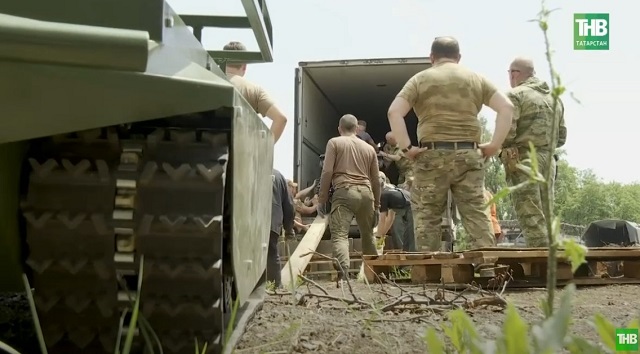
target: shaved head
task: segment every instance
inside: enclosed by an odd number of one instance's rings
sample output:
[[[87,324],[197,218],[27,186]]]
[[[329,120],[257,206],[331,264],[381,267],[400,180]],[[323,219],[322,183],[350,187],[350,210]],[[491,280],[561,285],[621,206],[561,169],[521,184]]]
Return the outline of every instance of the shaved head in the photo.
[[[520,71],[524,74],[530,76],[534,75],[535,73],[534,65],[533,60],[527,57],[516,57],[512,62],[510,66],[510,69],[516,71],[514,70],[518,70]]]
[[[356,131],[358,124],[358,120],[354,115],[350,114],[344,114],[340,119],[339,124],[339,128],[342,132],[347,133],[353,133]]]
[[[449,59],[458,60],[460,59],[460,49],[458,41],[454,37],[448,36],[434,38],[436,39],[432,42],[431,51],[431,56],[432,60],[436,60],[445,58]]]
[[[511,63],[508,71],[509,73],[510,84],[512,88],[517,86],[521,84],[521,83],[535,75],[535,71],[533,62],[530,58],[526,57],[516,57]]]
[[[394,135],[392,131],[388,131],[390,132],[386,133],[385,138],[388,143],[395,146],[396,142]]]

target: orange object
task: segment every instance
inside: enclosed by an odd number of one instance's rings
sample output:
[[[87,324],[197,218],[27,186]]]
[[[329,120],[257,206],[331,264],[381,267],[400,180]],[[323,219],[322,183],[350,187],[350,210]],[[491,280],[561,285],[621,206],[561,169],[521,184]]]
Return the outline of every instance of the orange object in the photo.
[[[490,216],[494,232],[494,235],[499,235],[503,232],[501,232],[501,228],[498,221],[497,214],[497,208],[495,204],[496,203],[492,203],[490,207]],[[493,196],[486,188],[484,192],[485,200],[487,202],[493,198]]]

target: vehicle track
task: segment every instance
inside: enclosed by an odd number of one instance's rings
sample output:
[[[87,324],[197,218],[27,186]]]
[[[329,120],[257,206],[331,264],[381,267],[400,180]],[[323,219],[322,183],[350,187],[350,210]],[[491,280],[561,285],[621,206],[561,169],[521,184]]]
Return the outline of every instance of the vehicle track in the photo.
[[[223,222],[226,169],[229,151],[227,132],[160,128],[139,132],[119,131],[112,127],[34,141],[28,158],[29,176],[22,206],[29,254],[26,262],[33,271],[32,282],[37,311],[50,354],[99,353],[114,353],[123,310],[132,308],[128,295],[140,294],[141,312],[160,339],[165,353],[193,353],[195,340],[202,344],[209,341],[207,353],[220,353],[223,341],[225,308],[230,304],[230,279],[223,271],[225,255]],[[143,255],[142,289],[137,289],[139,262]],[[138,339],[138,349],[144,344]]]

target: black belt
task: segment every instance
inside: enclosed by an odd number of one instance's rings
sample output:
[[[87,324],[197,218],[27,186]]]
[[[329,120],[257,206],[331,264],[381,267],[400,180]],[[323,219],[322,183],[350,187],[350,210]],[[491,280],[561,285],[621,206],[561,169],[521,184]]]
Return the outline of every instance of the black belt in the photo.
[[[474,142],[420,142],[420,147],[423,148],[438,150],[454,150],[473,149],[478,149],[478,144]]]

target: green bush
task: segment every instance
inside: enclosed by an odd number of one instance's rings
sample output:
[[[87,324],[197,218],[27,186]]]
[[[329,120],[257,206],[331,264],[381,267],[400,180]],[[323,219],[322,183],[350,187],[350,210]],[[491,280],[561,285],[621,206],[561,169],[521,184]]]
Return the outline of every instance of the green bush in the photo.
[[[606,319],[600,315],[595,315],[594,326],[600,337],[600,344],[590,342],[580,337],[569,334],[569,327],[571,323],[572,300],[575,292],[575,285],[569,285],[564,290],[560,300],[560,305],[557,312],[541,321],[530,326],[522,319],[513,305],[509,304],[506,310],[506,316],[501,331],[495,340],[484,338],[479,335],[470,317],[462,310],[455,310],[449,314],[451,325],[443,325],[443,329],[446,339],[441,338],[433,327],[428,329],[424,339],[429,353],[434,354],[464,353],[469,354],[559,354],[564,348],[573,354],[587,354],[606,353],[605,348],[611,351],[615,351],[615,327]],[[638,328],[640,323],[637,319],[629,323],[626,328]]]

